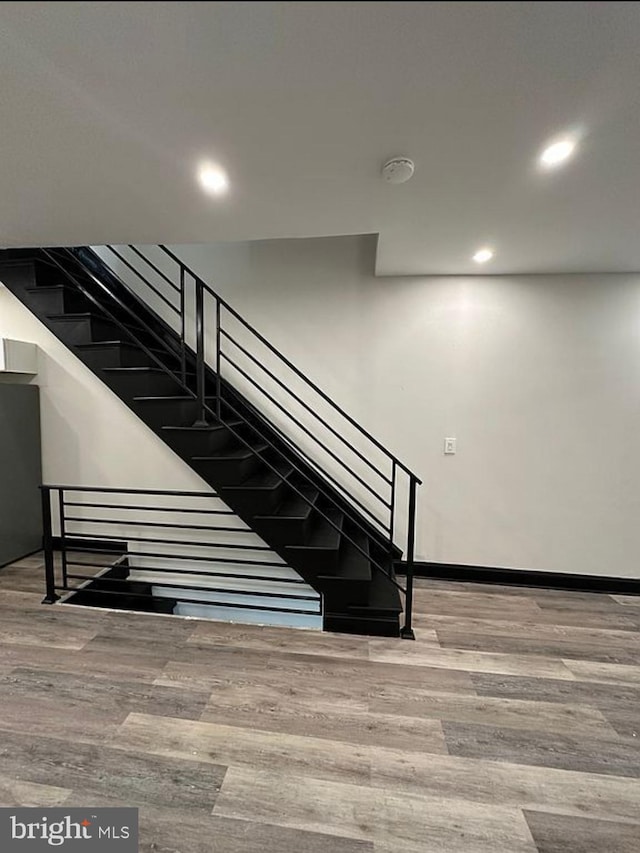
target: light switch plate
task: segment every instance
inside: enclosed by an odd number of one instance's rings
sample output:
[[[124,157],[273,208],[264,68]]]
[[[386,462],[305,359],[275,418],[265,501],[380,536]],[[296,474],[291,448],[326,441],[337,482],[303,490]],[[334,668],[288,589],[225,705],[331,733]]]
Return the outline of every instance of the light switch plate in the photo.
[[[456,452],[456,438],[452,437],[446,437],[444,440],[444,455],[454,455]]]

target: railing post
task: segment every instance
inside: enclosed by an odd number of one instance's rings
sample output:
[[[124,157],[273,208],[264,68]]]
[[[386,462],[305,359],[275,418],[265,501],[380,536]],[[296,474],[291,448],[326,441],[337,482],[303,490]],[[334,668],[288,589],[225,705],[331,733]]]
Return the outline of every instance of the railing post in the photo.
[[[218,419],[221,420],[221,306],[220,299],[216,297],[216,408]]]
[[[56,595],[55,588],[55,576],[52,535],[51,509],[50,496],[50,489],[42,485],[41,491],[43,530],[43,544],[45,569],[46,594],[42,603],[53,604],[60,597]]]
[[[59,505],[59,514],[61,549],[62,586],[67,587],[67,562],[66,539],[65,509],[64,506],[64,490],[60,489],[58,493]]]
[[[181,376],[183,384],[186,384],[186,349],[185,326],[186,322],[185,305],[185,268],[181,264],[180,271],[180,301],[181,341]]]
[[[196,366],[197,398],[199,411],[199,415],[193,425],[196,427],[204,427],[208,426],[205,407],[205,368],[204,345],[204,289],[203,282],[197,277],[195,282],[196,290],[195,308],[196,312]]]
[[[412,628],[413,589],[414,575],[414,557],[415,535],[416,505],[416,480],[411,474],[410,478],[409,495],[408,520],[408,530],[406,564],[406,584],[405,607],[405,622],[404,626],[401,630],[401,638],[415,640],[415,634]]]
[[[391,496],[390,501],[391,507],[390,511],[389,534],[389,552],[391,556],[393,555],[394,543],[395,512],[396,506],[396,491],[397,469],[397,464],[395,459],[392,459],[392,466],[391,489]]]

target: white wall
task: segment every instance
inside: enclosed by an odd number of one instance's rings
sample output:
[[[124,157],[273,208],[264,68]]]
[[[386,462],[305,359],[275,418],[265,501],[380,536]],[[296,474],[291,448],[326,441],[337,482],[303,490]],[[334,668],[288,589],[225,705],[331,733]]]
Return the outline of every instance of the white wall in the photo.
[[[640,490],[640,275],[377,278],[373,275],[375,238],[369,236],[176,247],[177,252],[258,328],[424,480],[419,496],[418,558],[435,561],[617,576],[638,576]],[[443,437],[457,437],[458,455],[443,456]]]
[[[377,278],[373,276],[374,238],[370,236],[175,247],[185,260],[336,400],[425,480],[419,496],[418,558],[446,562],[620,576],[638,576],[640,484],[640,275],[435,278]],[[203,484],[4,289],[0,288],[0,334],[37,341],[43,349],[41,372],[45,479],[165,488],[202,489]],[[457,437],[458,455],[443,457],[443,437]]]

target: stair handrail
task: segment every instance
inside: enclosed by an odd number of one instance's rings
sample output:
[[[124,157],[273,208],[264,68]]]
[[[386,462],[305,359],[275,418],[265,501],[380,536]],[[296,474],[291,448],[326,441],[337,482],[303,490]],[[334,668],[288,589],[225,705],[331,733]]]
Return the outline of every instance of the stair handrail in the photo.
[[[180,342],[182,349],[182,372],[181,385],[199,404],[202,423],[206,423],[207,415],[214,415],[221,419],[221,402],[237,415],[241,415],[228,400],[222,400],[221,387],[221,342],[221,307],[227,310],[279,359],[388,458],[392,464],[392,480],[384,479],[392,488],[391,503],[383,503],[390,511],[389,535],[391,547],[394,547],[395,494],[397,469],[404,471],[409,480],[407,544],[405,555],[406,589],[378,562],[369,556],[372,567],[384,575],[405,597],[405,624],[401,632],[402,637],[413,638],[411,623],[412,608],[416,509],[416,489],[423,481],[324,392],[246,320],[222,297],[167,247],[157,246],[178,265],[180,272],[180,286],[176,285],[144,255],[134,246],[127,246],[158,273],[180,295],[180,308],[167,300],[140,271],[127,262],[125,258],[111,246],[104,246],[112,252],[177,314],[181,321]],[[205,398],[204,326],[205,322],[204,297],[206,291],[216,302],[216,350],[217,412],[208,405]],[[196,393],[186,384],[185,369],[187,347],[185,330],[185,279],[188,274],[195,283],[196,307],[196,367],[197,389]],[[77,253],[86,249],[103,264],[114,278],[138,299],[139,295],[129,287],[100,256],[87,246],[67,250],[101,287],[105,287],[96,274]],[[323,512],[319,511],[321,516],[361,553],[367,556],[359,544],[346,534]],[[313,460],[273,423],[269,427],[313,464]],[[347,494],[350,500],[372,515],[362,503],[338,483],[339,489]],[[255,449],[256,456],[272,471],[278,471],[259,450]],[[303,500],[307,499],[286,476],[282,477]],[[233,427],[227,425],[233,434],[247,446],[251,446]],[[160,364],[159,358],[142,345],[155,362]],[[44,250],[50,259],[60,265],[50,250]],[[330,426],[318,414],[314,413],[326,428]],[[76,278],[75,283],[87,295],[87,291]],[[358,450],[345,440],[345,444],[356,454]],[[350,473],[354,473],[344,461],[338,460]],[[118,299],[119,305],[130,313],[130,309]],[[146,309],[159,316],[146,302]],[[296,464],[291,463],[293,470],[300,471]],[[302,402],[293,392],[288,389],[297,401]],[[111,313],[112,318],[120,325],[120,321]],[[361,528],[361,523],[349,516]],[[234,337],[226,335],[234,343]],[[148,328],[157,339],[157,334]],[[226,357],[233,365],[233,360]]]
[[[399,467],[416,480],[417,485],[422,485],[422,480],[406,465],[341,407],[309,378],[254,327],[247,320],[196,273],[167,247],[161,244],[158,247],[174,260],[177,264],[197,282],[222,306],[227,310],[300,378],[315,391],[353,426],[391,460],[396,462]],[[134,246],[128,247],[135,250]]]

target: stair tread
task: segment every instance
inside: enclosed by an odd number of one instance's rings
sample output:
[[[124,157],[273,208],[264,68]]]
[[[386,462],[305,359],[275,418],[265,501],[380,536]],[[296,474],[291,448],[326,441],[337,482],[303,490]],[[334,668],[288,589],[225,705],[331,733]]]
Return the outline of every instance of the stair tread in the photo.
[[[276,513],[264,515],[256,515],[255,518],[261,520],[288,519],[298,519],[303,520],[309,517],[313,509],[315,503],[319,495],[319,491],[312,487],[303,487],[298,490],[303,493],[307,499],[306,501],[302,496],[295,494],[283,503]]]
[[[232,450],[213,455],[204,455],[192,456],[191,459],[199,461],[223,461],[237,459],[246,459],[251,457],[256,452],[262,452],[268,448],[268,444],[264,443],[253,447],[242,446]]]
[[[73,344],[74,348],[81,349],[98,348],[108,346],[127,346],[136,349],[142,349],[136,342],[119,339],[113,339],[115,340],[94,341],[83,343]],[[152,352],[160,352],[162,351],[148,348]]]
[[[71,320],[86,319],[96,319],[115,324],[115,321],[105,316],[105,315],[93,312],[66,312],[62,313],[44,314],[49,319],[67,319]]]
[[[161,427],[162,430],[173,431],[184,431],[192,433],[213,432],[227,428],[228,426],[235,427],[244,423],[241,419],[230,421],[226,423],[210,424],[206,426],[200,426],[192,425],[186,426],[166,425]]]
[[[125,366],[123,367],[107,367],[101,368],[102,371],[116,373],[155,373],[167,375],[169,372],[159,367],[151,366]]]
[[[325,514],[340,529],[336,529],[329,521],[321,517],[311,534],[309,542],[303,545],[289,545],[285,546],[287,550],[303,551],[312,549],[333,550],[337,550],[340,545],[342,523],[344,519],[344,515],[340,510],[328,509]]]
[[[184,394],[180,395],[143,395],[132,398],[137,401],[174,401],[172,400],[184,401],[197,402],[197,398],[193,396]],[[206,397],[205,400],[215,400],[215,397]]]
[[[39,293],[51,291],[67,290],[67,291],[84,295],[80,292],[66,284],[58,284],[56,285],[42,285],[33,287],[25,288],[25,291],[29,293]]]

